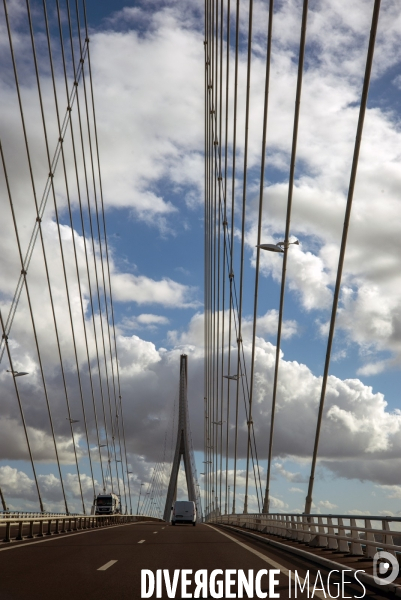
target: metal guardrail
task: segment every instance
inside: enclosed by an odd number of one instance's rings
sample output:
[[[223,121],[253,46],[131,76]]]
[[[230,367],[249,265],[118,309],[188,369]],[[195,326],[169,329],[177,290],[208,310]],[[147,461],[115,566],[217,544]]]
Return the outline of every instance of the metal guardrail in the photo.
[[[0,521],[5,519],[9,519],[31,517],[53,517],[64,516],[66,517],[85,516],[80,513],[61,513],[39,512],[15,511],[0,511]]]
[[[43,513],[27,513],[14,517],[8,517],[4,518],[0,514],[0,527],[5,525],[5,536],[2,541],[8,543],[13,539],[19,541],[21,540],[60,534],[70,532],[97,528],[126,523],[147,520],[162,521],[162,519],[145,515],[87,515],[43,515]],[[11,534],[11,529],[12,525],[18,525],[18,530],[16,536],[12,539]],[[23,530],[24,524],[29,526],[29,531],[28,535],[23,536]],[[34,533],[34,524],[38,525],[38,532]],[[44,527],[45,523],[47,526],[44,534]]]
[[[401,518],[393,517],[341,515],[317,515],[279,514],[243,514],[211,516],[207,521],[211,523],[233,525],[269,534],[315,547],[325,548],[347,554],[372,558],[378,550],[385,550],[395,555],[401,554]]]

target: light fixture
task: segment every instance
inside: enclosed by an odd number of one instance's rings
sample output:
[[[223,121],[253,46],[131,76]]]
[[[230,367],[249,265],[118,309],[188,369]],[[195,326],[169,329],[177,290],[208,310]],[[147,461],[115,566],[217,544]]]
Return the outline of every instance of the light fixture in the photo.
[[[244,375],[240,375],[234,374],[236,375],[223,375],[223,378],[227,378],[227,379],[236,381],[240,378],[238,377],[242,377]]]
[[[256,246],[258,248],[269,251],[274,252],[279,252],[284,253],[285,250],[292,244],[299,245],[299,241],[295,240],[294,242],[279,242],[276,244],[260,244]]]
[[[6,371],[10,373],[15,377],[23,376],[29,374],[28,372],[21,372],[14,370],[8,370]]]

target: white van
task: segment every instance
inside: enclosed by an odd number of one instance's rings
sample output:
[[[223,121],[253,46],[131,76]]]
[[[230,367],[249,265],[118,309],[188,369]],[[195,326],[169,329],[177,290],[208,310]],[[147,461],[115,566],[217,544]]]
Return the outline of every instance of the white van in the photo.
[[[172,525],[176,525],[176,523],[183,523],[192,524],[194,527],[196,524],[196,520],[197,512],[195,502],[191,501],[176,501],[173,507]]]

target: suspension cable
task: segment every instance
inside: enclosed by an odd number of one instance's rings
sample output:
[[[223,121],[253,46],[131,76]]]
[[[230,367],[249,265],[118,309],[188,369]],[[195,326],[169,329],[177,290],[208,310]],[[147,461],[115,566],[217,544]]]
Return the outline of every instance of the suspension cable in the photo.
[[[99,384],[106,441],[111,490],[114,494],[114,489],[113,476],[111,468],[111,456],[105,405],[103,387],[102,371],[101,369],[98,338],[95,317],[95,312],[92,291],[92,280],[90,274],[88,251],[85,230],[84,219],[81,198],[81,194],[78,194],[82,234],[84,243],[86,269],[88,280],[88,285],[91,308],[92,322],[96,353],[96,360],[99,378]],[[88,212],[88,216],[92,254],[95,273],[95,279],[99,313],[101,316],[100,296],[96,260],[96,255],[90,206],[90,200],[88,178],[85,154],[85,150],[79,97],[77,94],[77,109],[79,136],[81,144],[82,157]],[[73,67],[75,72],[75,54],[73,44],[73,36],[71,14],[69,0],[66,0],[68,21],[69,37]],[[80,63],[83,64],[82,50],[82,46],[80,43]],[[77,179],[77,186],[79,186],[79,178],[77,169],[76,173]],[[74,156],[76,159],[75,148],[73,145]],[[100,321],[102,326],[102,318],[100,315]],[[114,451],[114,459],[116,459],[116,455]],[[86,49],[89,43],[86,42]]]
[[[274,0],[270,0],[269,7],[269,13],[267,39],[266,66],[265,79],[264,109],[263,122],[262,151],[260,179],[259,204],[257,234],[257,246],[256,255],[255,278],[254,307],[253,317],[252,340],[251,370],[250,381],[249,406],[249,423],[252,424],[252,408],[254,381],[255,351],[256,347],[256,333],[259,285],[260,251],[262,221],[265,172],[266,144],[268,108],[270,77],[271,53]],[[246,490],[248,489],[249,467],[249,453],[251,441],[250,430],[250,426],[248,426],[247,454],[246,469]]]
[[[99,147],[96,120],[94,97],[92,72],[89,47],[88,50],[88,67],[91,92],[92,107],[95,143],[97,161],[98,173],[100,196],[103,220],[103,225],[105,245],[108,280],[109,294],[111,311],[114,347],[114,352],[118,385],[118,390],[122,427],[124,451],[127,475],[129,499],[131,512],[132,515],[132,507],[130,483],[128,475],[128,465],[124,419],[119,369],[116,334],[114,311],[112,292],[109,256],[104,205],[102,182],[100,166],[100,162]],[[86,9],[86,2],[84,0],[83,4],[84,10],[84,16],[86,36],[88,40],[88,29]]]
[[[42,382],[45,398],[57,464],[65,507],[67,514],[69,513],[61,469],[52,415],[44,372],[37,331],[28,284],[24,267],[24,263],[15,213],[10,189],[6,172],[5,162],[3,162],[4,172],[6,177],[9,202],[12,215],[21,266],[21,274],[23,275],[32,326]],[[8,14],[7,0],[3,0],[7,29],[17,95],[26,153],[29,167],[31,183],[37,216],[39,218],[38,206],[30,152],[27,135],[16,64],[11,31]],[[54,319],[55,319],[53,301],[51,291],[44,245],[42,233],[41,222],[39,222],[39,230],[44,260],[50,297]],[[54,320],[56,335],[58,339],[56,322]],[[84,503],[82,497],[83,509],[85,511]],[[61,352],[59,356],[61,360]]]
[[[308,0],[304,0],[303,5],[300,45],[299,54],[295,108],[294,115],[293,134],[290,167],[287,206],[282,272],[280,296],[280,302],[278,324],[275,361],[272,403],[271,410],[271,417],[269,447],[265,496],[263,510],[264,514],[269,512],[270,492],[270,484],[272,457],[273,450],[274,428],[278,375],[280,356],[281,336],[284,305],[287,260],[289,243],[294,180],[296,156],[299,119],[305,49],[308,8]]]
[[[68,204],[69,223],[71,228],[75,266],[79,295],[86,354],[92,401],[96,431],[96,435],[103,488],[103,492],[106,492],[105,480],[102,456],[101,453],[101,446],[95,396],[91,363],[89,351],[88,337],[81,281],[75,237],[70,194],[63,147],[62,153],[67,202]],[[63,37],[60,10],[59,0],[56,0],[58,23],[60,44],[64,75],[66,93],[68,93],[68,86],[66,64],[64,49]],[[70,119],[70,130],[76,176],[78,196],[80,200],[80,189],[75,147],[75,140],[72,122]],[[58,106],[57,95],[55,92],[56,111]],[[84,243],[86,250],[86,243]],[[91,295],[91,288],[89,292]]]
[[[349,186],[343,229],[332,309],[330,323],[323,377],[314,446],[308,490],[305,507],[305,514],[310,514],[312,506],[312,498],[314,478],[320,436],[320,432],[326,391],[336,319],[347,240],[357,171],[361,144],[364,121],[367,104],[370,80],[374,54],[375,43],[380,10],[381,0],[375,0],[374,4],[370,34],[360,107]]]

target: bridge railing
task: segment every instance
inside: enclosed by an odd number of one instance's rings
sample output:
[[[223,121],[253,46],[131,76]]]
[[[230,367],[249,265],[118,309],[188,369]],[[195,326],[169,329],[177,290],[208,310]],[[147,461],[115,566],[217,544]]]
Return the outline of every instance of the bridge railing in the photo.
[[[208,523],[225,524],[245,528],[305,544],[312,547],[326,548],[334,551],[373,558],[377,550],[384,550],[394,555],[401,554],[401,518],[360,515],[315,515],[285,514],[280,513],[276,514],[241,514],[213,516],[208,519]]]
[[[24,513],[17,516],[8,516],[4,517],[0,514],[0,531],[4,534],[3,542],[11,542],[12,539],[17,541],[25,539],[61,534],[74,531],[78,531],[128,523],[132,522],[147,521],[155,521],[160,522],[162,519],[145,515],[69,515],[34,513]],[[28,532],[24,532],[24,526],[28,528]]]
[[[34,517],[60,517],[64,516],[66,517],[85,516],[80,513],[70,513],[68,514],[64,512],[63,513],[45,512],[38,512],[34,511],[30,512],[26,511],[0,511],[0,521],[7,519],[23,518]]]

